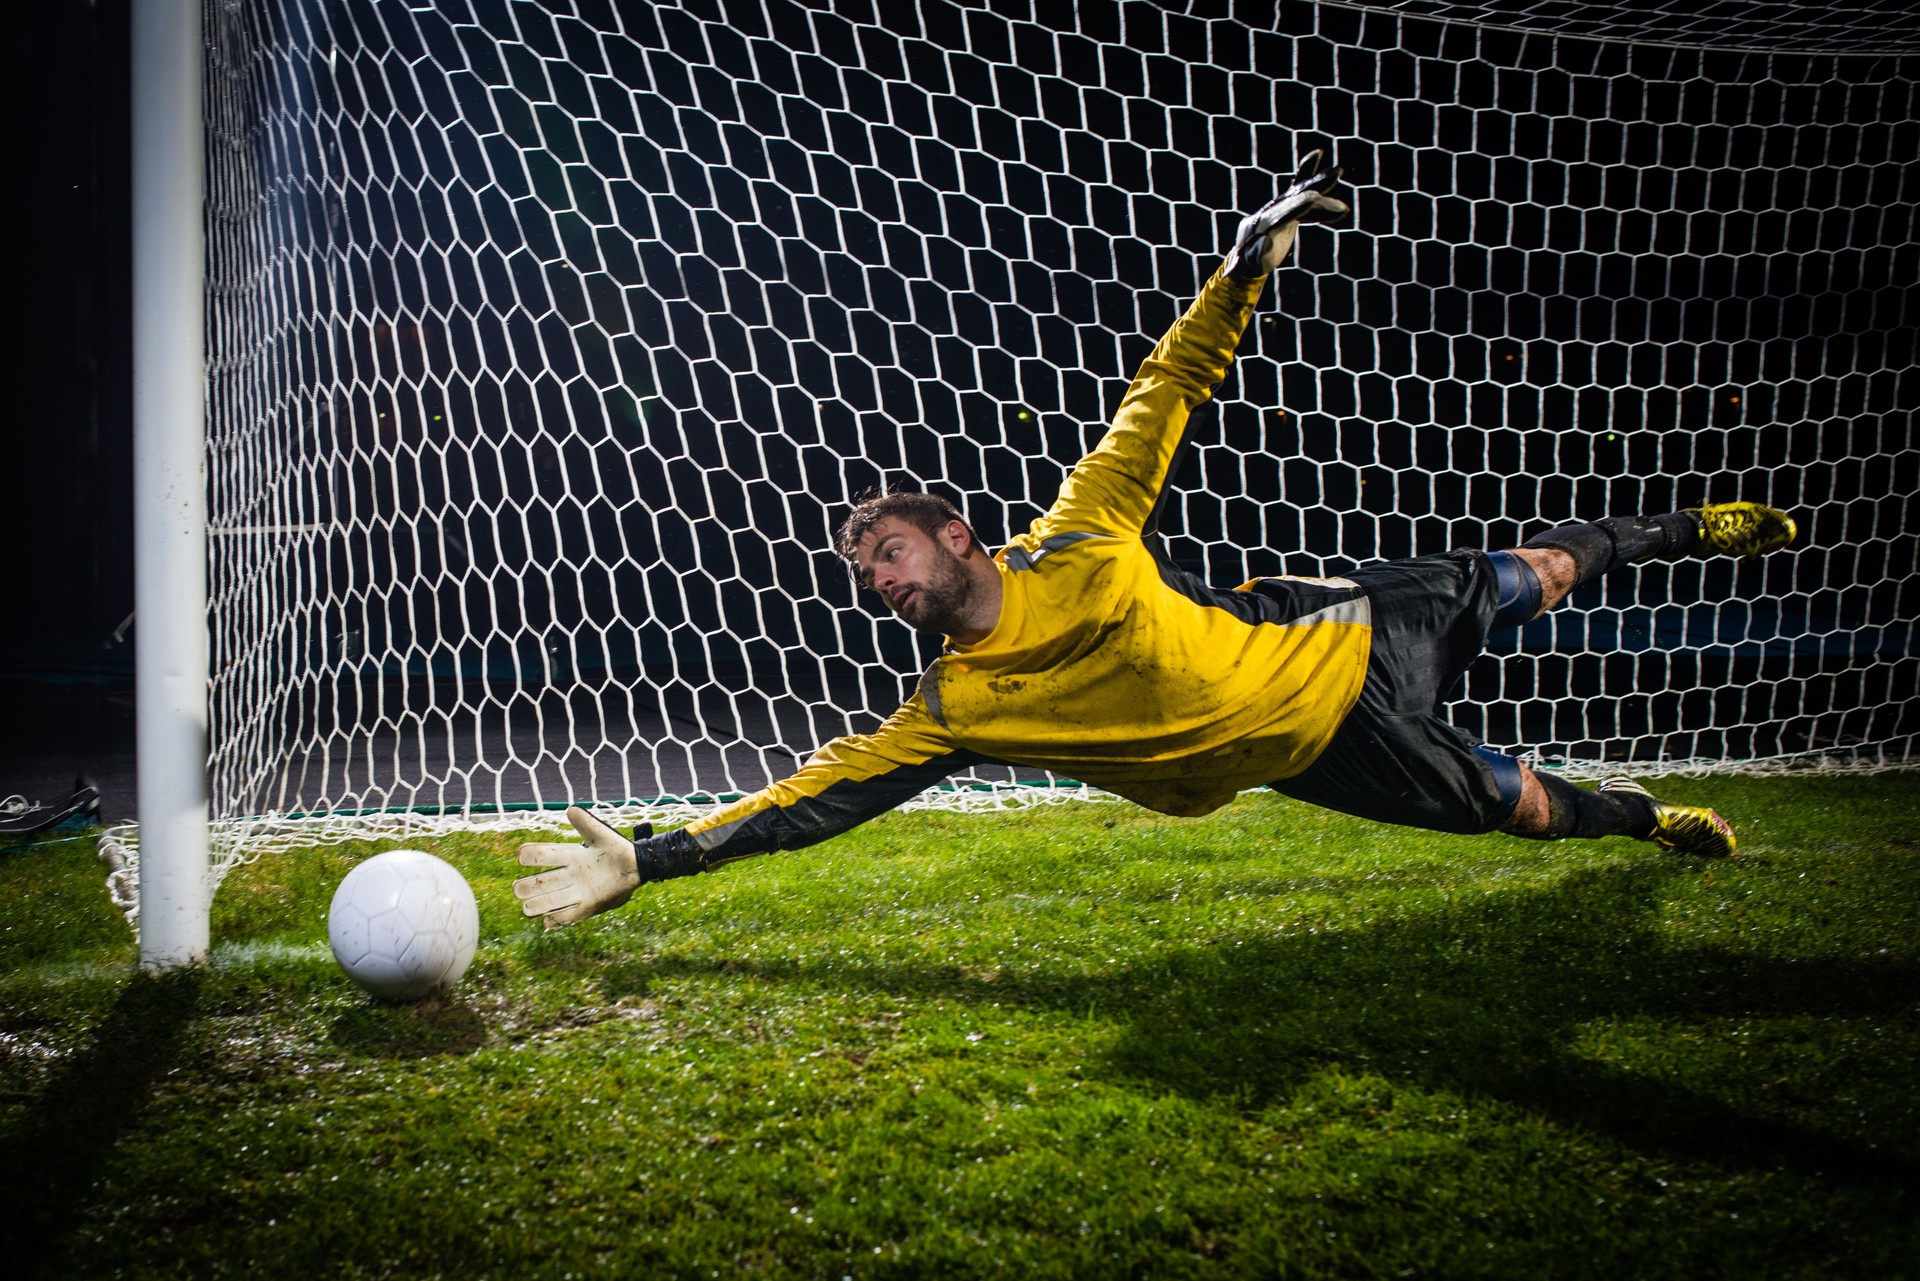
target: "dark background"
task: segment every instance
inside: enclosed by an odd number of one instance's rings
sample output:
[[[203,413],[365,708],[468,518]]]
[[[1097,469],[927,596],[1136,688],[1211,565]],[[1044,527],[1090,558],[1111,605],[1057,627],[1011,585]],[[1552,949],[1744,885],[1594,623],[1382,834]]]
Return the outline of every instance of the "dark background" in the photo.
[[[130,345],[127,0],[62,1],[16,6],[7,20],[13,260],[9,266],[12,339],[6,344],[9,415],[0,537],[10,571],[0,632],[0,712],[9,726],[0,739],[0,791],[36,800],[63,799],[74,774],[85,767],[111,789],[118,818],[131,816],[132,644],[127,621],[133,609]]]

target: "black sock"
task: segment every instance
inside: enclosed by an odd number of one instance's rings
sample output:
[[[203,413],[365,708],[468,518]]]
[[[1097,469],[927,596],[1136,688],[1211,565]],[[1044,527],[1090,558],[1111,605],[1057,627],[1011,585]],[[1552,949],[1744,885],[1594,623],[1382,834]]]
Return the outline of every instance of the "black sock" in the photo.
[[[1649,840],[1654,830],[1653,803],[1647,798],[1631,793],[1603,793],[1582,788],[1562,778],[1536,770],[1534,776],[1546,791],[1549,804],[1549,821],[1546,829],[1538,832],[1513,833],[1535,839],[1594,838],[1617,835]]]
[[[1694,552],[1702,543],[1702,528],[1698,516],[1688,512],[1676,512],[1654,517],[1611,517],[1599,521],[1561,526],[1530,538],[1522,546],[1528,548],[1554,548],[1571,554],[1576,564],[1576,583],[1585,584],[1614,569],[1652,559],[1672,559]]]

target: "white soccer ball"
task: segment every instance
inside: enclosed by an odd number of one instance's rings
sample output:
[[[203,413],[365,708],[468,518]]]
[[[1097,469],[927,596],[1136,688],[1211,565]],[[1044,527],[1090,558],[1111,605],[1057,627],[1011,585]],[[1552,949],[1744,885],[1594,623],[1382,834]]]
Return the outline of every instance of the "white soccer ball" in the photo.
[[[329,935],[333,952],[342,969],[373,996],[390,1001],[415,1001],[452,987],[468,969],[478,944],[477,904],[469,885],[450,864],[426,852],[402,849],[382,853],[359,864],[342,880],[333,897],[329,915]]]

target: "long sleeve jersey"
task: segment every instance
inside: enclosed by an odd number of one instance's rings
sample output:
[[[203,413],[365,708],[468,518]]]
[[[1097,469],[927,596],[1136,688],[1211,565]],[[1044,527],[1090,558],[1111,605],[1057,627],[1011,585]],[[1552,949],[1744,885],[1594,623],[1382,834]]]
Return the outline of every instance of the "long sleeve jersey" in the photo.
[[[950,646],[923,674],[914,695],[870,734],[839,737],[819,749],[797,772],[688,826],[709,862],[813,844],[892,808],[960,769],[988,762],[1036,767],[1098,786],[1165,814],[1195,816],[1217,809],[1241,790],[1290,777],[1314,761],[1360,694],[1370,646],[1369,602],[1345,579],[1266,578],[1229,590],[1213,589],[1169,563],[1148,531],[1192,414],[1224,377],[1265,281],[1237,280],[1218,272],[1141,366],[1105,436],[1066,478],[1051,509],[994,557],[1003,590],[1000,619],[985,640]]]

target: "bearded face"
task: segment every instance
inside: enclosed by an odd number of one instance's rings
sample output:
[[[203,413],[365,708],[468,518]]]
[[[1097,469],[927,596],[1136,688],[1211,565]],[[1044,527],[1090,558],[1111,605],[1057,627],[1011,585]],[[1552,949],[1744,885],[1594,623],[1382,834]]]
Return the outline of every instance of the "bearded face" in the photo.
[[[890,518],[878,522],[862,542],[856,562],[863,582],[878,593],[891,611],[916,630],[935,636],[951,636],[966,630],[978,587],[959,554],[947,543],[906,522]]]
[[[943,544],[932,543],[932,553],[922,568],[922,581],[897,587],[888,604],[901,619],[916,630],[930,635],[947,636],[963,628],[967,609],[971,602],[974,586],[959,557]]]

